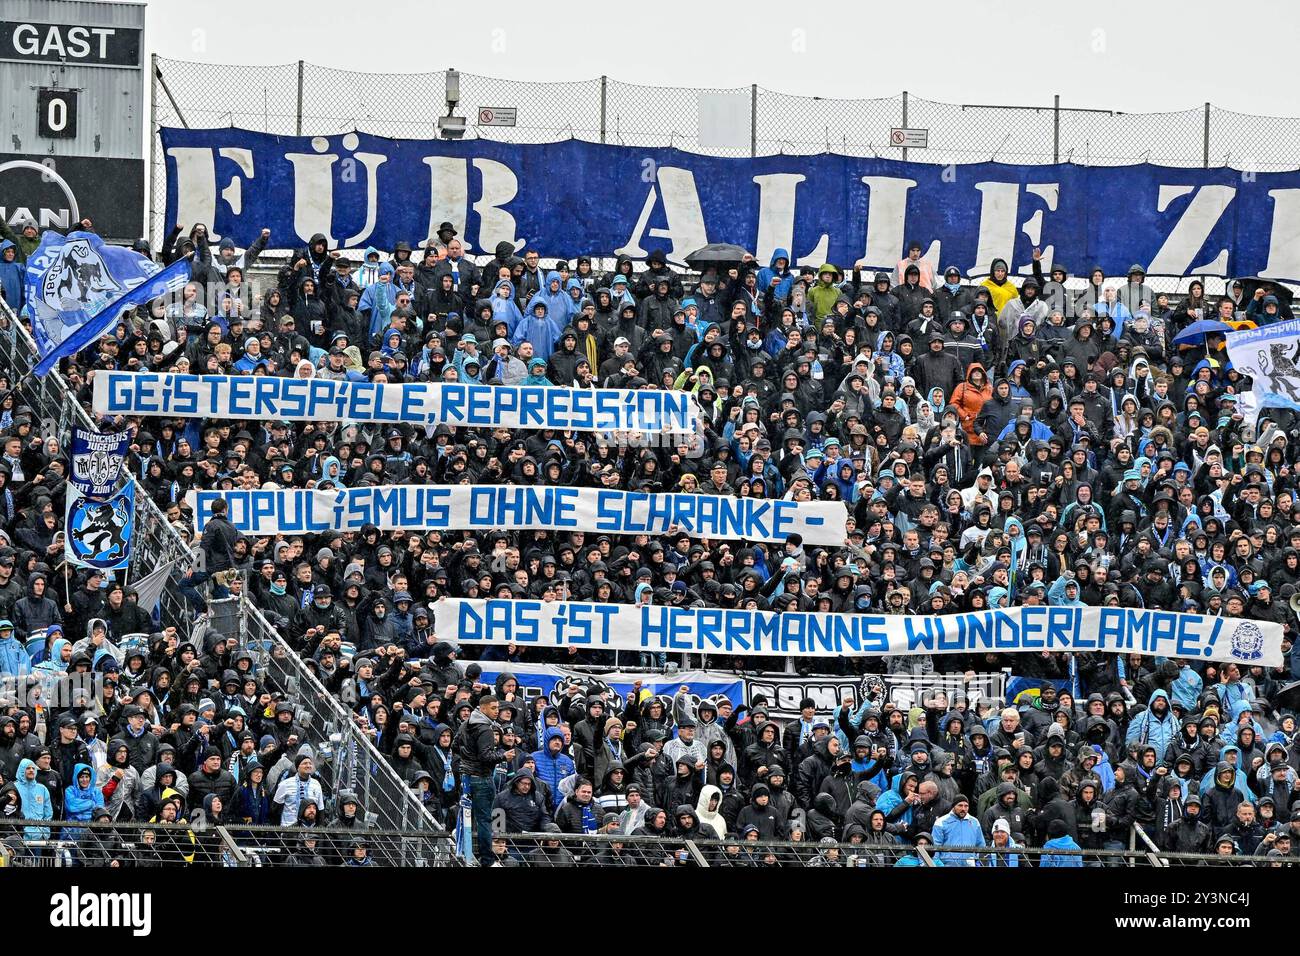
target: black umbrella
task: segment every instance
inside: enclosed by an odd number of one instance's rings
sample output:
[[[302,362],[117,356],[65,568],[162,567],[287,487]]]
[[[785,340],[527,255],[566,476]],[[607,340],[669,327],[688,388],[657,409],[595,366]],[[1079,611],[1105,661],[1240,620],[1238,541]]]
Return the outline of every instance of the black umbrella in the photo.
[[[1232,283],[1242,283],[1242,310],[1253,299],[1256,289],[1263,287],[1266,294],[1274,294],[1278,299],[1280,312],[1290,313],[1292,302],[1294,295],[1291,289],[1276,280],[1255,276],[1232,279],[1228,286],[1229,289]]]
[[[687,265],[697,270],[702,271],[709,267],[722,271],[738,266],[749,253],[737,245],[726,243],[711,243],[687,255],[685,260]]]
[[[1295,681],[1285,685],[1277,692],[1274,703],[1279,710],[1289,710],[1294,711],[1300,709],[1300,681]]]

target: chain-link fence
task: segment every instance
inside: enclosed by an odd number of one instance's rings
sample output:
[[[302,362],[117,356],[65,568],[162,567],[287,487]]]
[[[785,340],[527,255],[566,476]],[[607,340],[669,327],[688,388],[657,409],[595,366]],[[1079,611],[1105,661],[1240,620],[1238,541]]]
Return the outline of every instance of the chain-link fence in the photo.
[[[1004,105],[943,103],[902,93],[886,97],[853,99],[798,96],[753,85],[724,89],[644,86],[606,77],[554,83],[520,81],[445,70],[411,74],[360,73],[301,61],[273,66],[248,66],[154,58],[153,126],[218,127],[233,126],[279,134],[331,135],[355,130],[399,138],[439,137],[438,118],[448,115],[447,91],[460,91],[453,114],[466,120],[464,137],[523,143],[542,143],[570,139],[638,147],[671,147],[716,156],[806,155],[825,152],[942,164],[994,161],[1024,164],[1068,162],[1084,165],[1118,165],[1143,162],[1184,167],[1230,166],[1251,172],[1295,169],[1300,151],[1300,118],[1250,115],[1206,105],[1175,112],[1136,113],[1062,105],[1058,96],[1041,102]],[[723,145],[700,123],[702,99],[724,98],[748,120],[748,141],[731,138]],[[165,167],[155,137],[151,173],[154,237],[164,234]],[[890,142],[893,128],[927,129],[928,147],[910,149]],[[479,125],[480,110],[505,107],[517,110],[514,126]]]

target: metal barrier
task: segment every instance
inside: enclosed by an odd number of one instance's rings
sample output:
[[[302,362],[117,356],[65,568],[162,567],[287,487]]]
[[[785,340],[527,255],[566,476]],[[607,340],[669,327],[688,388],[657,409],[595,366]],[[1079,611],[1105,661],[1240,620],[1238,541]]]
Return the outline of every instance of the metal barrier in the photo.
[[[378,827],[396,830],[436,831],[445,842],[451,839],[367,737],[359,730],[350,711],[322,685],[246,594],[241,597],[239,617],[243,631],[243,642],[256,656],[266,683],[285,688],[294,701],[300,718],[313,736],[313,745],[332,775],[332,783],[337,787],[355,791],[363,809],[374,816]]]
[[[1018,846],[1012,847],[913,846],[902,844],[800,841],[713,840],[600,834],[529,833],[496,835],[493,857],[480,865],[545,866],[853,867],[870,868],[902,866],[1055,867],[1124,867],[1161,868],[1172,865],[1263,866],[1270,864],[1264,857],[1235,855],[1163,854],[1159,857],[1135,850],[1060,850]]]
[[[234,822],[211,826],[200,820],[178,824],[124,822],[100,823],[11,820],[0,824],[0,859],[6,867],[128,866],[137,867],[217,866],[224,867],[365,865],[385,867],[421,867],[453,865],[454,860],[448,842],[436,833],[368,828],[250,826]],[[49,838],[26,840],[22,833],[30,825],[49,832]]]

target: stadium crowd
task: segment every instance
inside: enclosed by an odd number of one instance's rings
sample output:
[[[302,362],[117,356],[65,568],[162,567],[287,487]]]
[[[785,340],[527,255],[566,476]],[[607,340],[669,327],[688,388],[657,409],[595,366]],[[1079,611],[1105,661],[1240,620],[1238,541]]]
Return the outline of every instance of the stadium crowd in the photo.
[[[114,419],[100,427],[131,432],[128,472],[191,541],[190,488],[322,487],[398,483],[525,483],[844,502],[851,530],[842,548],[727,541],[519,530],[244,537],[218,512],[195,545],[204,561],[178,583],[200,617],[211,600],[245,589],[438,819],[451,824],[466,788],[481,862],[514,865],[520,856],[490,836],[494,808],[509,832],[612,833],[735,840],[719,859],[762,863],[741,851],[744,840],[844,841],[879,863],[917,863],[910,848],[925,841],[944,865],[1030,865],[1015,855],[983,856],[946,847],[1128,848],[1138,825],[1163,849],[1275,864],[1300,854],[1300,744],[1295,738],[1290,599],[1300,587],[1300,446],[1292,413],[1268,408],[1253,428],[1238,409],[1243,383],[1214,336],[1183,347],[1173,337],[1201,317],[1265,324],[1290,311],[1285,290],[1236,286],[1215,302],[1196,281],[1179,297],[1154,293],[1137,265],[1125,276],[1073,280],[1059,262],[1016,283],[1001,259],[979,280],[925,262],[916,243],[892,271],[795,268],[786,249],[685,276],[654,251],[643,267],[622,256],[610,273],[502,243],[489,260],[472,263],[449,222],[432,242],[342,256],[316,235],[263,287],[247,274],[273,237],[265,230],[247,251],[178,223],[157,258],[194,254],[193,280],[181,298],[145,306],[61,369],[87,407],[95,372],[106,369],[690,390],[702,409],[703,435],[665,448],[632,436],[318,422]],[[0,817],[29,820],[27,838],[49,837],[61,820],[180,821],[365,826],[357,796],[324,788],[292,705],[243,648],[212,630],[199,645],[155,624],[131,590],[95,571],[67,573],[60,552],[67,458],[6,380],[0,406],[0,670],[12,689],[39,675],[48,698],[9,694],[0,713]],[[1286,660],[1278,669],[1113,654],[854,658],[803,662],[827,673],[927,675],[1009,669],[1034,683],[1019,703],[929,692],[912,707],[850,697],[830,713],[807,700],[797,719],[770,720],[770,701],[611,693],[598,681],[569,684],[560,699],[526,699],[509,673],[485,684],[480,661],[434,634],[430,606],[445,595],[916,615],[1037,604],[1174,608],[1284,623]],[[497,671],[521,661],[613,668],[612,653],[485,647],[477,657]],[[0,291],[20,307],[23,263],[38,239],[32,226],[0,242]],[[780,669],[782,659],[712,659],[710,668]],[[542,847],[546,866],[574,862],[561,847]],[[1080,865],[1079,857],[1048,852],[1039,865]]]

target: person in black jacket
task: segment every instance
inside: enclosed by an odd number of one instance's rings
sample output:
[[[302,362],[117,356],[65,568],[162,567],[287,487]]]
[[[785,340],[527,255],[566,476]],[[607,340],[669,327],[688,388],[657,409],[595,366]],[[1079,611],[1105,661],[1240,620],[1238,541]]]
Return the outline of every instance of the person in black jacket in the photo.
[[[61,791],[76,784],[75,767],[79,764],[91,764],[87,745],[78,737],[75,717],[68,711],[58,717],[57,739],[51,747],[52,769],[59,773],[62,784]]]
[[[1170,852],[1208,854],[1213,851],[1214,838],[1212,828],[1201,819],[1202,804],[1199,795],[1193,793],[1184,800],[1181,819],[1176,820],[1165,830],[1161,843],[1162,848]]]
[[[234,776],[222,767],[222,757],[220,752],[214,748],[208,748],[202,752],[199,768],[188,776],[190,791],[188,799],[191,805],[201,805],[209,794],[220,796],[223,806],[233,806],[238,786]]]
[[[204,553],[206,571],[211,574],[234,567],[234,547],[240,536],[227,517],[227,502],[219,497],[211,505],[211,515],[204,527],[201,542]]]
[[[541,832],[543,823],[547,818],[546,809],[537,791],[535,778],[529,769],[521,767],[513,776],[509,784],[493,800],[493,809],[503,809],[505,816],[505,830],[509,833],[526,833]]]
[[[479,700],[479,704],[459,730],[456,740],[456,750],[460,758],[462,770],[469,780],[476,853],[483,859],[489,859],[491,852],[491,815],[495,792],[493,776],[496,765],[512,759],[516,752],[503,748],[496,740],[496,720],[499,713],[499,700],[494,694],[486,694]]]

